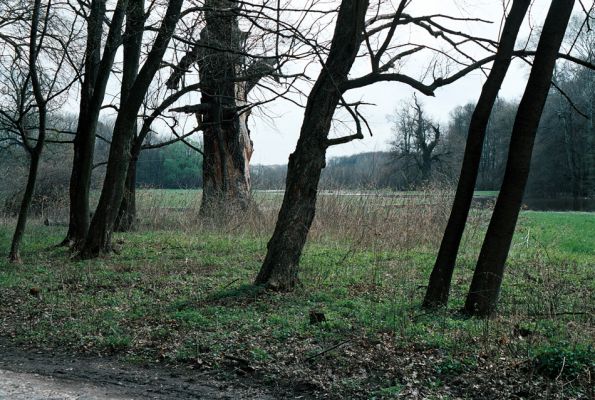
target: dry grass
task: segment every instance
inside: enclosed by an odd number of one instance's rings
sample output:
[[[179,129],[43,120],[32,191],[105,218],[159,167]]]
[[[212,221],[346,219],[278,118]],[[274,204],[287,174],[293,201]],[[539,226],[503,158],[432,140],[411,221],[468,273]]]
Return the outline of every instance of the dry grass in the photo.
[[[316,216],[309,234],[309,240],[317,242],[338,241],[349,244],[359,249],[411,249],[438,245],[448,218],[453,194],[450,190],[440,187],[432,187],[411,193],[380,191],[321,191],[318,196]],[[141,231],[160,230],[194,232],[204,230],[228,234],[243,234],[268,237],[273,232],[282,199],[283,192],[263,191],[254,193],[255,210],[241,215],[230,215],[224,224],[214,224],[199,217],[200,201],[200,191],[156,190],[139,190],[137,197],[139,225]],[[478,211],[471,214],[469,225],[471,236],[485,221],[487,213]]]

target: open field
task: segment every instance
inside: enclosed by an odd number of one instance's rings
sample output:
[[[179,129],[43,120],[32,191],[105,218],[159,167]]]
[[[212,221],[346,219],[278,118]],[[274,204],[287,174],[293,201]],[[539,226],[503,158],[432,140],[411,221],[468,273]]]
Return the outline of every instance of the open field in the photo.
[[[448,206],[431,203],[414,208],[411,203],[385,208],[382,202],[360,211],[362,203],[321,196],[319,215],[302,260],[302,286],[290,295],[265,292],[250,285],[265,254],[273,211],[240,227],[233,221],[225,230],[179,221],[155,232],[156,192],[151,203],[140,195],[141,229],[135,233],[115,236],[121,251],[107,258],[83,262],[70,259],[65,249],[51,247],[62,239],[66,228],[32,222],[23,247],[24,265],[14,266],[0,260],[0,333],[16,345],[102,355],[110,354],[130,363],[176,365],[225,378],[234,375],[274,390],[280,396],[288,392],[327,398],[488,398],[590,398],[592,385],[595,336],[594,317],[595,214],[523,212],[508,263],[499,316],[487,321],[463,318],[456,314],[464,299],[487,218],[486,210],[476,210],[465,238],[449,310],[429,315],[419,308]],[[7,219],[0,227],[0,253],[7,253],[12,226]],[[168,192],[167,208],[178,208],[175,198],[188,198],[188,193]],[[310,312],[323,312],[327,321],[311,325]],[[360,220],[358,228],[330,228]],[[173,216],[166,211],[164,220]]]

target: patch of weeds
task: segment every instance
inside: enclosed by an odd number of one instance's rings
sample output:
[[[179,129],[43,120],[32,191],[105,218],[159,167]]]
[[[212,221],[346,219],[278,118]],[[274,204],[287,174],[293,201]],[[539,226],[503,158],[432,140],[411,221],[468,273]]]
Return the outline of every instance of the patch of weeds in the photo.
[[[132,343],[132,339],[131,336],[115,333],[104,337],[100,342],[100,346],[112,352],[118,352],[123,351],[130,347]]]
[[[534,351],[532,358],[532,363],[537,373],[553,379],[558,377],[562,377],[566,379],[572,379],[576,377],[587,370],[591,370],[595,369],[595,350],[590,346],[584,346],[582,345],[570,346],[563,344],[559,345],[541,347]]]
[[[436,365],[435,370],[437,374],[442,375],[459,375],[477,366],[474,359],[469,358],[459,359],[454,358],[449,356],[442,360]]]
[[[180,320],[186,323],[191,326],[200,327],[204,327],[210,325],[210,320],[199,311],[198,310],[184,309],[186,310],[177,311],[174,315],[175,318]]]
[[[252,356],[253,360],[262,362],[267,360],[271,358],[270,354],[264,349],[260,348],[253,348],[250,352]]]

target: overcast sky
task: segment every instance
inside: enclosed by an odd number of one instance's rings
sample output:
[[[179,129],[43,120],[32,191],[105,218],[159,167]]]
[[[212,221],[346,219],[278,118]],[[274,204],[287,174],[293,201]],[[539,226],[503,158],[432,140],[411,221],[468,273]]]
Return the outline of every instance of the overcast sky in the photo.
[[[290,153],[294,150],[298,137],[303,115],[303,110],[286,102],[280,101],[267,106],[267,114],[278,116],[272,124],[270,119],[260,118],[257,111],[251,119],[251,133],[254,144],[253,164],[286,164]],[[370,124],[375,136],[330,148],[328,152],[328,157],[348,155],[362,152],[387,150],[391,135],[391,127],[387,119],[402,102],[411,98],[414,91],[402,83],[383,83],[368,87],[350,96],[376,105],[362,109]],[[418,0],[413,2],[418,4],[415,15],[420,15],[424,8],[434,14],[441,12],[451,15],[467,17],[472,15],[493,21],[490,26],[467,23],[462,23],[456,28],[496,40],[500,30],[503,7],[501,0],[466,1],[456,0]],[[486,76],[477,71],[455,83],[437,90],[434,98],[418,94],[430,116],[441,123],[446,124],[450,111],[457,106],[476,101]],[[508,99],[518,99],[522,94],[528,74],[528,70],[522,61],[515,61],[510,69],[501,91],[501,96]],[[524,22],[524,27],[519,36],[520,42],[524,43],[530,32],[530,26],[541,26],[550,2],[546,0],[535,0],[529,18]]]

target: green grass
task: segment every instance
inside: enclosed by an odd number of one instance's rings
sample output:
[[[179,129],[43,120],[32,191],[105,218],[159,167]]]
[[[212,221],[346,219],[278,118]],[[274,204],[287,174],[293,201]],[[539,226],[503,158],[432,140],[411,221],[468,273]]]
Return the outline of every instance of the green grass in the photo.
[[[586,394],[584,355],[593,344],[593,319],[595,214],[523,212],[510,255],[498,318],[488,321],[460,318],[455,311],[464,301],[481,235],[474,233],[465,239],[465,246],[453,284],[451,310],[427,315],[419,306],[436,251],[426,246],[405,250],[353,247],[350,243],[330,240],[308,244],[301,260],[301,287],[291,294],[268,293],[251,285],[266,252],[267,237],[244,234],[231,235],[206,231],[186,233],[171,231],[140,232],[116,236],[122,247],[120,254],[92,261],[72,261],[66,251],[52,246],[61,240],[64,229],[31,224],[23,244],[24,265],[10,265],[0,260],[0,331],[16,343],[100,354],[113,353],[138,361],[188,364],[206,369],[227,370],[230,356],[246,359],[257,369],[262,382],[284,382],[298,386],[304,376],[317,377],[311,384],[320,391],[355,398],[389,398],[406,392],[408,382],[418,381],[429,397],[449,396],[455,377],[491,374],[504,379],[535,379],[537,390],[543,389],[565,355],[573,354],[573,381],[565,390]],[[0,252],[6,255],[12,226],[0,225]],[[327,322],[311,325],[308,318],[311,310],[323,311]],[[31,296],[30,288],[40,288],[41,297]],[[517,335],[520,327],[531,333],[527,338]],[[412,379],[408,365],[418,366]],[[529,371],[548,372],[531,378]],[[172,198],[189,194],[172,192]],[[320,354],[338,344],[337,349]]]

